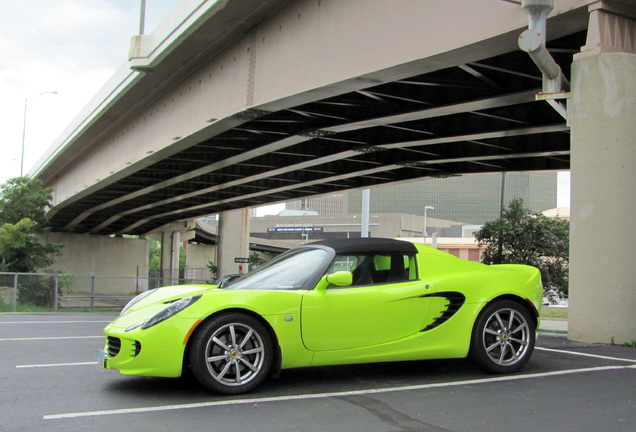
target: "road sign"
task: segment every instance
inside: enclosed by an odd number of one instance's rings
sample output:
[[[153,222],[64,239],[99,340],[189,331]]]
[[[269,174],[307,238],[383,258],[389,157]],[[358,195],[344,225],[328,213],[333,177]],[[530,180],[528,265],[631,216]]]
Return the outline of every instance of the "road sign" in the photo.
[[[235,257],[234,260],[235,263],[249,263],[249,258],[237,257]]]

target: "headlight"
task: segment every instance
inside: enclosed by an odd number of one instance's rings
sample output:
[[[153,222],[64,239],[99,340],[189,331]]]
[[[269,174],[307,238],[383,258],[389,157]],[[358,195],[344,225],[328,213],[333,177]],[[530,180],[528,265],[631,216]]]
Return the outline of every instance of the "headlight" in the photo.
[[[148,320],[142,325],[142,329],[146,329],[151,327],[175,315],[188,307],[200,299],[201,295],[185,298],[172,303]]]
[[[146,297],[157,291],[157,289],[153,289],[142,293],[130,300],[122,310],[120,314],[120,316],[122,315],[129,309],[134,305]]]

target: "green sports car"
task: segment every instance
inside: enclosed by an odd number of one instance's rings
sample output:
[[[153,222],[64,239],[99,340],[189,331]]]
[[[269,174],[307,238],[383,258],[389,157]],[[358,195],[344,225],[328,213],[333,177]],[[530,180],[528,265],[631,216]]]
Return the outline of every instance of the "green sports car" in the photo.
[[[485,265],[463,260],[430,247],[399,240],[364,238],[323,241],[304,245],[290,250],[257,269],[221,288],[214,285],[186,285],[161,288],[145,292],[133,299],[104,331],[107,338],[105,349],[100,351],[99,366],[104,369],[117,369],[123,374],[168,377],[179,377],[187,367],[203,386],[218,393],[237,394],[250,391],[267,376],[288,368],[374,362],[470,357],[487,370],[497,373],[515,372],[527,363],[533,351],[542,297],[541,276],[536,268],[522,265]]]

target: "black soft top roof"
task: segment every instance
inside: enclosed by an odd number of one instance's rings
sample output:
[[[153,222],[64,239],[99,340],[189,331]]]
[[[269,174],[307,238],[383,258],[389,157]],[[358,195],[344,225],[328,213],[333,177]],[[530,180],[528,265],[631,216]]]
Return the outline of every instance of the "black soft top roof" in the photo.
[[[353,239],[342,239],[324,240],[311,243],[308,245],[320,245],[329,247],[333,249],[338,253],[359,253],[363,254],[383,252],[392,253],[413,254],[417,253],[417,249],[414,244],[410,242],[386,238],[355,238]]]

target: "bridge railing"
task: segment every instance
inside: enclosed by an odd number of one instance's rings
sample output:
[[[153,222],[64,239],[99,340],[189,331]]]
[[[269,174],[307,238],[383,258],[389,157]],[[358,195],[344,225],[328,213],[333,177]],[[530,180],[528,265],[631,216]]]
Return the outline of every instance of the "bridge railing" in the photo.
[[[132,277],[88,275],[77,275],[69,273],[12,273],[0,272],[0,312],[35,311],[76,311],[119,310],[135,296],[147,290],[163,286],[183,284],[207,284],[210,280],[188,278],[174,279],[159,276],[153,277]]]

